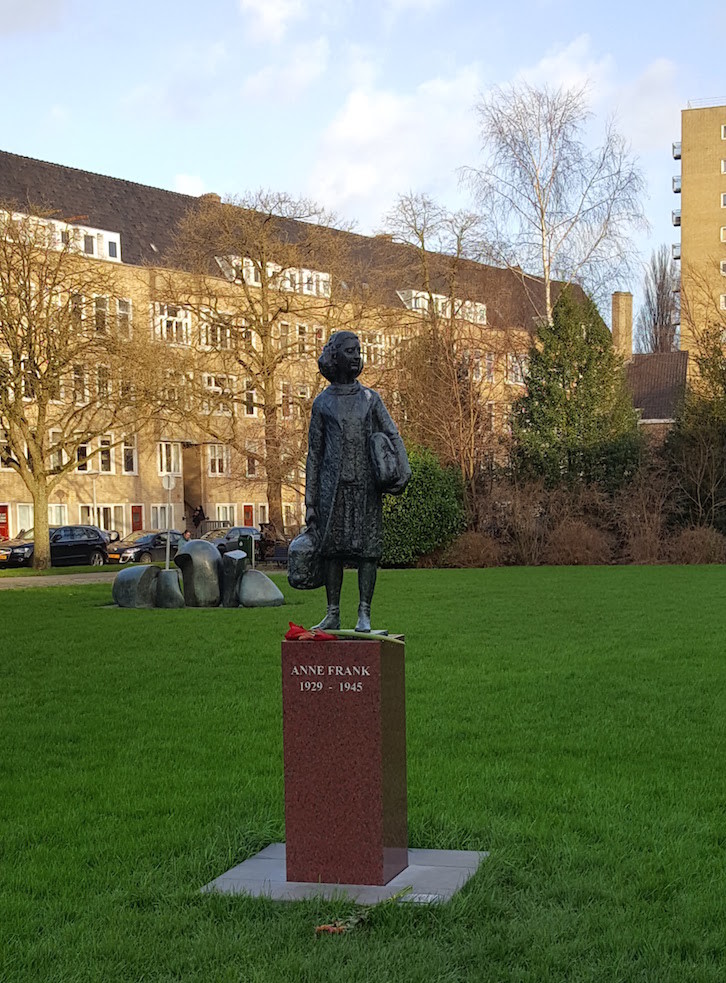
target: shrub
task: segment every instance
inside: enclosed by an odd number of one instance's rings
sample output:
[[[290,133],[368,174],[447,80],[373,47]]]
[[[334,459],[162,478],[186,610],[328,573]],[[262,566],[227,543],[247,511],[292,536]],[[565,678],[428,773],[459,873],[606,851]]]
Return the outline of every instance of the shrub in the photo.
[[[678,564],[699,564],[722,563],[726,562],[726,537],[716,529],[706,526],[701,526],[683,530],[674,540],[671,545],[670,554],[671,562]]]
[[[427,557],[423,557],[419,565],[427,565],[438,566],[446,568],[476,568],[498,566],[501,561],[501,548],[498,542],[491,536],[470,530],[464,532],[451,543]]]
[[[543,554],[544,563],[555,565],[595,565],[610,563],[612,556],[611,545],[605,533],[578,519],[566,519],[552,530]]]
[[[411,566],[421,557],[448,543],[464,526],[463,496],[460,474],[453,468],[444,468],[431,452],[421,449],[413,449],[408,453],[413,476],[402,496],[385,496],[383,509],[384,535],[382,566]]]

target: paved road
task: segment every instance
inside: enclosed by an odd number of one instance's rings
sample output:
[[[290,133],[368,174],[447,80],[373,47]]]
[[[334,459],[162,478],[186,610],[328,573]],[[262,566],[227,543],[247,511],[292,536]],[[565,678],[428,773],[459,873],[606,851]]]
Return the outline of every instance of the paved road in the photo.
[[[0,578],[0,590],[34,588],[60,586],[71,586],[104,583],[112,583],[119,570],[95,573],[40,576],[31,576]]]

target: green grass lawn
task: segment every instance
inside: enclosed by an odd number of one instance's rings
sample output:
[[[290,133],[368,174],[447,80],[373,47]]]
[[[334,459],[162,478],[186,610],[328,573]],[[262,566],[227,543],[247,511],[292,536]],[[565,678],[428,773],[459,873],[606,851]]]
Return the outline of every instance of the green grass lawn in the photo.
[[[322,593],[286,592],[292,604],[282,609],[137,611],[109,609],[109,585],[3,592],[0,675],[2,856],[0,860],[0,979],[5,983],[287,981],[386,981],[526,983],[724,983],[726,962],[726,568],[712,567],[498,569],[474,571],[383,571],[379,578],[373,621],[406,633],[410,844],[417,847],[486,849],[492,852],[472,882],[445,907],[388,906],[351,935],[315,938],[313,926],[351,911],[344,902],[282,902],[200,895],[199,886],[273,841],[284,839],[279,644],[288,620],[309,624],[323,613]],[[344,601],[352,624],[355,579],[347,574]]]
[[[118,569],[117,565],[113,565],[93,566],[89,565],[67,566],[54,566],[48,569],[42,570],[36,570],[31,567],[3,567],[0,571],[0,578],[30,577],[37,576],[54,576],[67,574],[113,572]]]

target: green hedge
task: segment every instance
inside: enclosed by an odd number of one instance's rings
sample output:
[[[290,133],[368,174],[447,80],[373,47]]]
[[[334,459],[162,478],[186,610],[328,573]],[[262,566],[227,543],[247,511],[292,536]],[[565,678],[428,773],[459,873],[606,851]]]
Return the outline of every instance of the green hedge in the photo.
[[[385,496],[383,508],[384,538],[382,566],[411,566],[422,556],[447,543],[463,530],[465,523],[460,473],[455,468],[444,468],[430,451],[420,449],[409,450],[412,477],[404,493],[399,496]]]

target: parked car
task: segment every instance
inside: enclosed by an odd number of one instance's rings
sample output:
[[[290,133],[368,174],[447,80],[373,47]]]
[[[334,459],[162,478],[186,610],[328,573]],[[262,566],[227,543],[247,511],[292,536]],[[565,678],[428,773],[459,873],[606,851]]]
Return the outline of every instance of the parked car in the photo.
[[[141,530],[133,533],[124,539],[110,544],[107,560],[111,563],[150,563],[156,561],[164,561],[166,557],[166,530]],[[170,558],[176,554],[182,533],[177,530],[170,530]]]
[[[240,537],[245,536],[251,536],[254,542],[255,556],[259,559],[261,532],[256,527],[238,526],[211,530],[203,535],[201,539],[211,542],[218,548],[221,554],[223,554],[228,551],[237,549]]]
[[[69,565],[85,565],[102,566],[107,560],[107,545],[101,530],[93,526],[78,525],[74,526],[50,527],[50,550],[52,566]],[[17,537],[0,544],[0,567],[32,566],[34,551],[34,530],[24,531]]]

